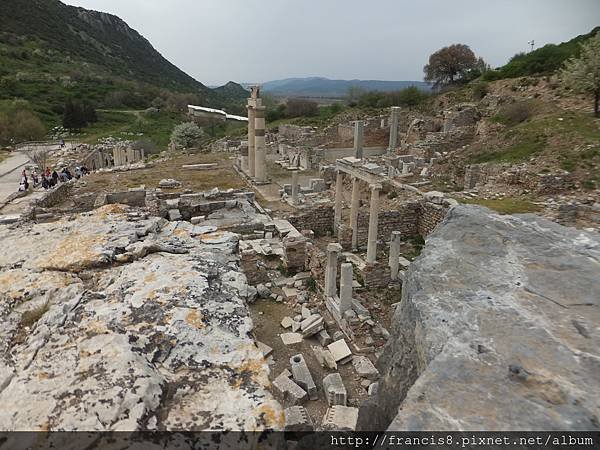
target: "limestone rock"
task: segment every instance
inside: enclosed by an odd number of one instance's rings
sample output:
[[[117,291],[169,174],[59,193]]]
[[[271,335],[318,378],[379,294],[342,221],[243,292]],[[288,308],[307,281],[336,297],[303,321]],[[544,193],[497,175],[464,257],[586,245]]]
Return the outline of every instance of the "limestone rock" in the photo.
[[[600,408],[600,295],[600,238],[598,234],[564,227],[534,215],[501,216],[481,207],[456,206],[429,237],[421,256],[410,265],[402,292],[402,301],[395,311],[390,339],[379,361],[381,376],[376,394],[361,406],[358,428],[377,430],[555,430],[559,429],[582,430],[598,429],[598,412]]]
[[[233,236],[222,242],[205,243],[191,237],[191,224],[155,218],[142,219],[121,205],[108,205],[94,211],[46,224],[26,224],[13,229],[0,225],[0,237],[5,249],[0,258],[0,430],[83,430],[88,431],[162,429],[228,430],[284,428],[283,410],[268,391],[268,367],[261,352],[250,337],[253,326],[242,295],[247,286],[236,256],[237,239]]]

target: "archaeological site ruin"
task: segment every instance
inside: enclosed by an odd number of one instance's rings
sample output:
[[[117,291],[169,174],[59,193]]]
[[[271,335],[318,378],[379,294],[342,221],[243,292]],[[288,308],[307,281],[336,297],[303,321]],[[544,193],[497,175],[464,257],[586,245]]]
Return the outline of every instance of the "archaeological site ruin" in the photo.
[[[0,448],[328,448],[322,436],[382,436],[386,432],[596,432],[600,431],[600,120],[589,111],[588,97],[558,90],[555,74],[506,79],[496,77],[481,88],[486,72],[436,91],[431,85],[407,88],[413,102],[375,90],[347,100],[318,94],[295,97],[258,83],[199,89],[194,97],[178,84],[171,92],[152,88],[149,108],[129,107],[126,101],[140,101],[143,83],[108,96],[117,107],[97,105],[98,122],[56,130],[44,138],[3,143],[0,125],[0,177],[0,398]],[[81,9],[78,20],[108,28],[118,19]],[[148,432],[162,444],[143,436],[135,446],[119,442],[119,432]],[[191,443],[198,432],[211,432],[206,447]],[[13,432],[49,433],[54,444],[36,447],[39,434]],[[74,76],[61,85],[71,90],[86,78]],[[292,115],[293,104],[311,111]],[[8,41],[0,36],[0,58]]]

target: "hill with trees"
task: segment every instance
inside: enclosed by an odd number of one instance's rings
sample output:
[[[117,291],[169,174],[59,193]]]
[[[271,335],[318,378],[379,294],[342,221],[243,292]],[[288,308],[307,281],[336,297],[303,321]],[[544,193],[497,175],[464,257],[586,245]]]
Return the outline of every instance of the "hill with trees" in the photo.
[[[63,115],[68,99],[90,102],[96,108],[119,109],[143,109],[155,104],[180,106],[189,101],[226,109],[235,114],[243,111],[243,99],[248,96],[241,86],[230,83],[225,87],[213,90],[186,74],[168,61],[141,35],[116,16],[66,5],[57,0],[1,0],[0,5],[0,100],[24,99],[29,100],[33,108],[47,124],[56,122]]]

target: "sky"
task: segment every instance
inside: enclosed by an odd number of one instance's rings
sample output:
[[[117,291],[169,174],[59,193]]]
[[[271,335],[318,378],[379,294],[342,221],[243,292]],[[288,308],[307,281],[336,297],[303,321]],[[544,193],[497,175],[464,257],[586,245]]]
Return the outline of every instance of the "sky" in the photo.
[[[221,85],[231,80],[238,82],[261,82],[292,77],[320,76],[339,79],[421,80],[429,55],[440,48],[453,43],[465,43],[493,67],[503,65],[513,54],[529,50],[528,41],[535,40],[536,47],[549,43],[559,43],[588,32],[600,23],[600,0],[299,0],[63,0],[65,3],[114,14],[120,17],[141,34],[167,59],[204,84]]]

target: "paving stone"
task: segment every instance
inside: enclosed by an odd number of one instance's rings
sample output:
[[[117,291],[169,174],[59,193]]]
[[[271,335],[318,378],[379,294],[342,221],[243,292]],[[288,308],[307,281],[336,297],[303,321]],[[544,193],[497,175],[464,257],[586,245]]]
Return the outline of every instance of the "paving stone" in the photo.
[[[329,408],[326,413],[323,420],[322,425],[323,430],[349,431],[353,431],[355,430],[358,417],[358,408],[339,405],[334,405]]]
[[[284,410],[285,420],[285,428],[284,428],[286,432],[309,432],[314,431],[314,426],[306,409],[302,406],[292,406]]]
[[[354,356],[352,362],[354,368],[358,375],[369,380],[374,381],[379,377],[379,373],[371,361],[365,356],[360,355],[358,356]]]
[[[347,400],[347,391],[344,385],[341,375],[338,373],[330,374],[323,378],[323,389],[326,395],[329,406],[337,405],[346,406]]]
[[[293,321],[290,317],[287,316],[283,318],[281,322],[281,326],[286,329],[291,328]]]
[[[332,354],[336,363],[344,364],[348,362],[352,359],[352,353],[349,348],[344,339],[339,340],[334,342],[328,345],[328,349]]]
[[[273,385],[281,394],[286,402],[288,402],[292,405],[297,405],[302,404],[307,401],[308,396],[306,392],[291,379],[287,375],[286,373],[282,373],[273,381]]]
[[[290,345],[297,344],[301,342],[302,342],[303,338],[301,334],[293,332],[289,333],[282,333],[280,336],[282,340],[285,345]]]
[[[311,374],[302,354],[297,354],[290,358],[291,369],[293,380],[302,388],[307,392],[310,400],[318,400],[317,389]]]

